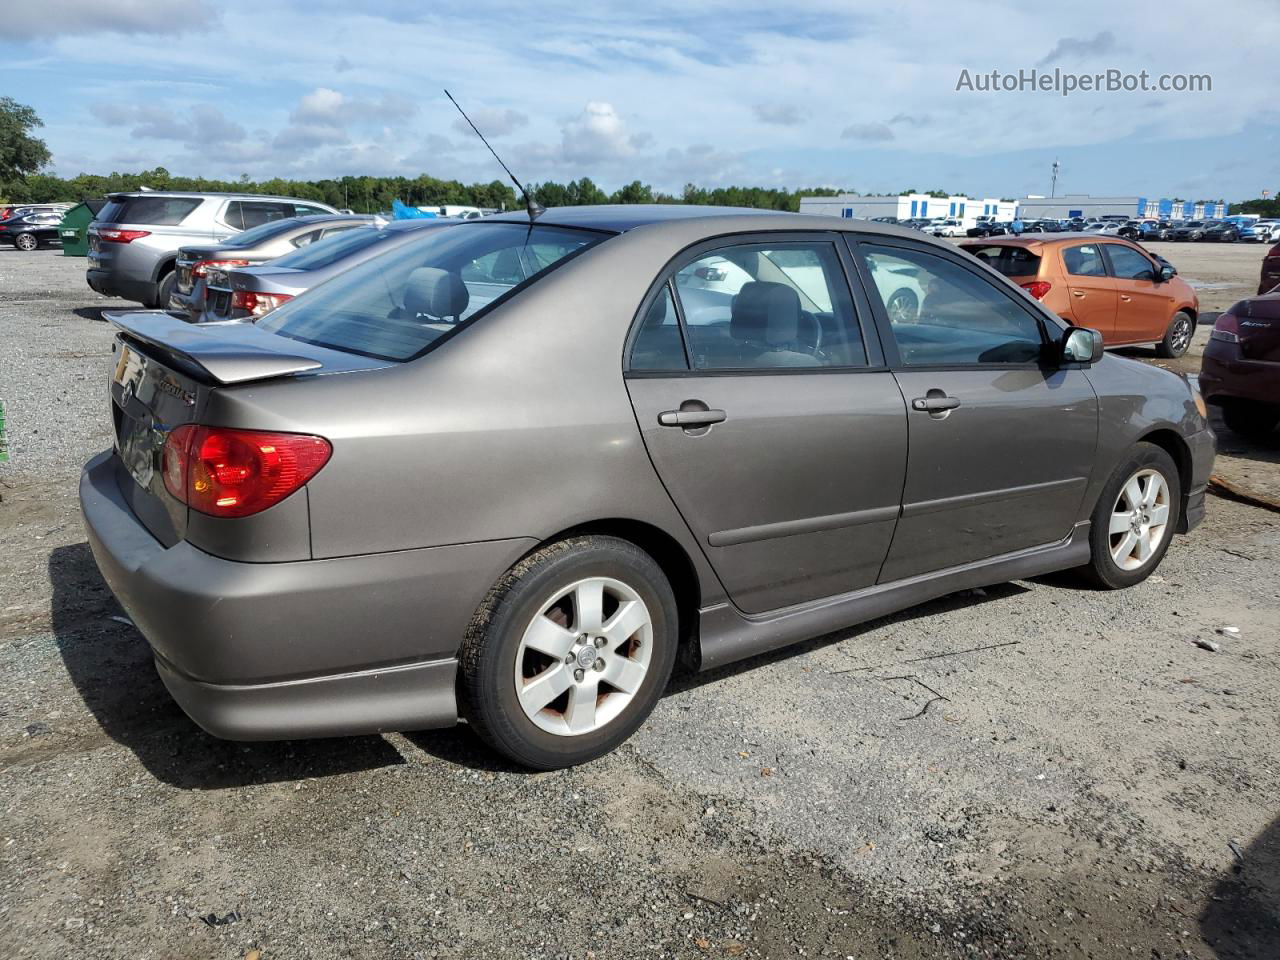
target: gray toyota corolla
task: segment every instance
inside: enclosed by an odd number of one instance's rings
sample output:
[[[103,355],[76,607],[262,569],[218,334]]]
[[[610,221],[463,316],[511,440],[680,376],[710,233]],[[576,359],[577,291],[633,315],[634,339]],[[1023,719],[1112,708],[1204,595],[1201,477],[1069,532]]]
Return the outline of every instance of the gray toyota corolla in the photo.
[[[678,658],[705,670],[963,589],[1075,567],[1105,589],[1136,585],[1158,566],[1173,537],[1200,522],[1214,444],[1200,397],[1182,376],[1103,352],[1098,333],[1068,326],[998,274],[952,246],[904,229],[857,221],[699,207],[629,206],[550,209],[534,222],[514,213],[441,229],[354,268],[248,325],[194,327],[161,313],[121,314],[109,394],[116,444],[86,465],[80,494],[92,548],[105,578],[148,641],[167,689],[201,726],[222,738],[273,739],[447,726],[464,716],[491,745],[521,764],[546,769],[587,761],[622,743],[654,708]]]

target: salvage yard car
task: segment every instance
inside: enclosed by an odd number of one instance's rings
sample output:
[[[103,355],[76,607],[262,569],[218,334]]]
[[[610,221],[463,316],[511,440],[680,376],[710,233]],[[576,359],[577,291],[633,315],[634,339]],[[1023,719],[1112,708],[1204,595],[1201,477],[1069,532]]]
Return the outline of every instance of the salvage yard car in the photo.
[[[79,493],[90,542],[102,574],[151,646],[160,675],[180,705],[211,734],[238,740],[326,736],[453,725],[461,714],[490,745],[518,763],[543,770],[592,760],[629,738],[658,702],[678,658],[707,670],[960,590],[1075,567],[1101,588],[1131,587],[1152,574],[1175,536],[1201,521],[1214,444],[1201,399],[1184,376],[1105,352],[1098,332],[1073,327],[975,258],[918,232],[863,221],[702,207],[638,205],[550,209],[539,219],[508,213],[431,232],[335,277],[250,324],[193,326],[164,313],[118,314],[109,404],[115,446],[86,464]],[[908,276],[927,294],[914,316],[891,316],[876,275]],[[704,264],[725,276],[695,285]]]
[[[244,230],[283,218],[338,212],[331,207],[317,202],[257,195],[149,191],[112,194],[87,231],[89,250],[85,281],[97,293],[131,300],[153,307],[166,307],[176,285],[176,264],[178,248],[190,244],[220,242]]]
[[[63,217],[56,213],[30,212],[20,212],[15,215],[0,221],[0,243],[9,244],[19,250],[29,252],[37,250],[40,246],[61,245],[59,226]]]
[[[318,284],[372,257],[377,256],[413,239],[422,231],[450,226],[458,221],[442,218],[391,221],[378,228],[348,230],[330,236],[261,265],[212,269],[206,281],[208,297],[204,319],[211,321],[246,320],[260,316]]]
[[[184,246],[179,249],[175,268],[176,280],[169,301],[159,306],[176,311],[192,322],[204,321],[207,310],[217,314],[220,304],[207,302],[206,282],[210,272],[267,262],[321,239],[358,227],[373,227],[374,218],[366,215],[319,214],[270,221],[244,231],[218,243]]]
[[[1181,357],[1189,347],[1200,311],[1197,294],[1167,261],[1149,254],[1138,245],[1113,235],[1085,235],[1005,237],[983,242],[965,242],[959,246],[1023,287],[1032,296],[1069,323],[1099,330],[1108,346],[1154,343],[1161,357]]]
[[[1239,300],[1218,317],[1203,356],[1200,382],[1206,401],[1220,407],[1227,427],[1237,434],[1256,440],[1268,439],[1280,421],[1280,294],[1271,294]]]

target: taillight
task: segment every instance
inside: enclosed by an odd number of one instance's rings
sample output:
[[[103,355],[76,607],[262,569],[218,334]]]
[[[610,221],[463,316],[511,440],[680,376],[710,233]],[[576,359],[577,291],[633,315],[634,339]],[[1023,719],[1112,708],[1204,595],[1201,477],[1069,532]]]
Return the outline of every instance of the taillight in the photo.
[[[237,290],[232,293],[230,305],[232,309],[241,309],[246,311],[252,316],[256,317],[261,316],[293,298],[292,294],[274,293],[263,293],[251,291]]]
[[[98,238],[104,242],[127,244],[133,241],[150,235],[150,231],[138,230],[125,230],[99,227],[97,231]]]
[[[1240,343],[1238,318],[1230,313],[1223,313],[1216,319],[1214,327],[1210,335],[1210,339],[1230,343]]]
[[[196,261],[192,266],[191,271],[193,277],[205,277],[209,267],[237,267],[249,265],[250,261],[242,259],[207,259]]]
[[[1042,300],[1052,288],[1052,284],[1048,281],[1039,280],[1021,284],[1022,288],[1027,291],[1032,298],[1038,300]]]
[[[217,517],[243,517],[258,513],[282,501],[307,483],[327,462],[332,452],[331,444],[323,437],[183,424],[170,432],[165,444],[163,456],[163,481],[170,494],[196,511]]]

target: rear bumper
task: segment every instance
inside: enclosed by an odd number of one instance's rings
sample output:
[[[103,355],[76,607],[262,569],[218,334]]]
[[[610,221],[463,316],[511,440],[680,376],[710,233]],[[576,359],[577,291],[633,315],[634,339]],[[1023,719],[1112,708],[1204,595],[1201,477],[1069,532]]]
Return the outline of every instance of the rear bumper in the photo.
[[[165,549],[133,514],[117,487],[114,453],[106,452],[88,462],[81,477],[80,500],[89,542],[103,577],[152,648],[162,680],[189,716],[212,734],[233,739],[270,739],[341,735],[453,725],[458,717],[455,695],[456,653],[467,625],[485,591],[533,542],[510,540],[332,559],[276,563],[241,563],[209,555],[183,541]]]
[[[156,284],[149,280],[143,281],[112,275],[116,272],[106,268],[89,268],[86,272],[86,280],[91,289],[103,295],[117,297],[141,303],[151,302],[156,292]]]
[[[1238,399],[1264,404],[1280,406],[1280,363],[1242,358],[1238,346],[1211,340],[1206,346],[1199,376],[1199,385],[1206,402],[1220,404],[1227,400]]]

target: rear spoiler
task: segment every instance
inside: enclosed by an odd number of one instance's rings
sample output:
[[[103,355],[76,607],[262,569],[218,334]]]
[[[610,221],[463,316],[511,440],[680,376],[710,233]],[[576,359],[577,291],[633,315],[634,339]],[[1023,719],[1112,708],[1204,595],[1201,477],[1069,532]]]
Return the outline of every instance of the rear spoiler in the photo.
[[[122,313],[102,312],[103,319],[121,330],[124,336],[175,358],[222,385],[227,385],[274,378],[319,369],[324,365],[316,359],[280,353],[281,339],[250,324],[190,324],[162,310]]]

